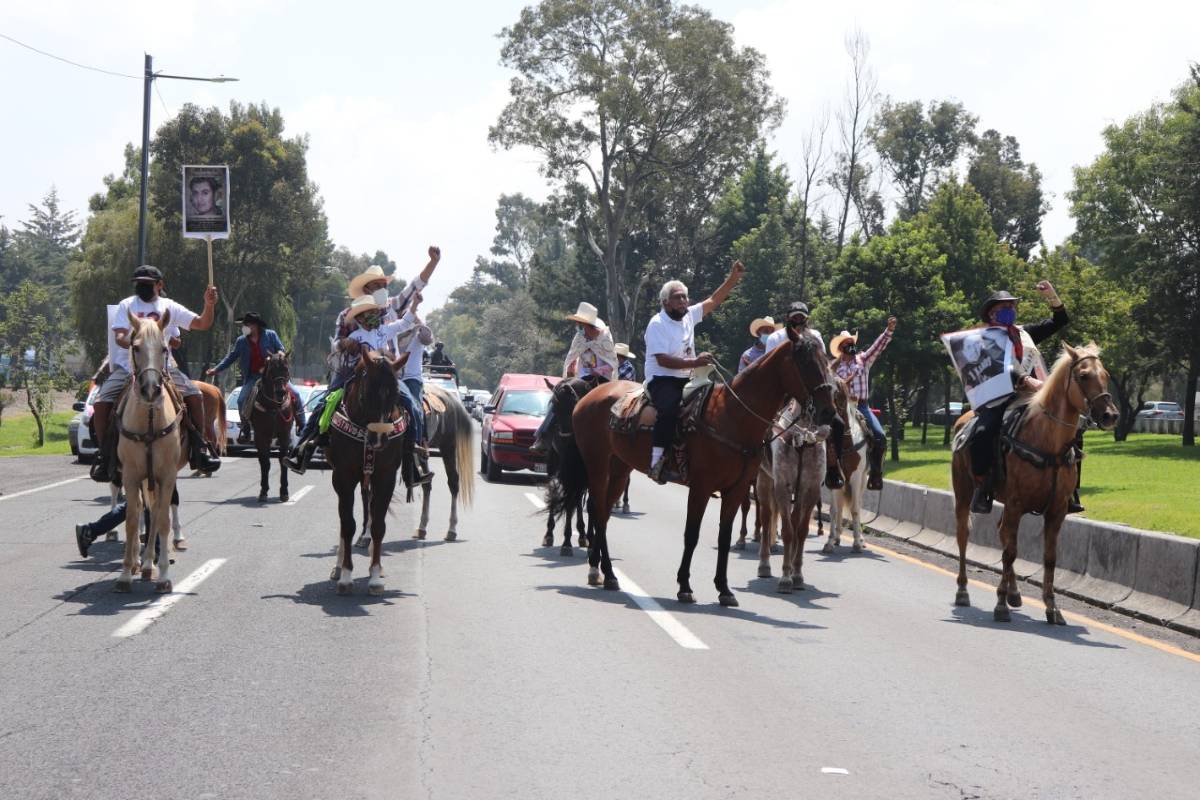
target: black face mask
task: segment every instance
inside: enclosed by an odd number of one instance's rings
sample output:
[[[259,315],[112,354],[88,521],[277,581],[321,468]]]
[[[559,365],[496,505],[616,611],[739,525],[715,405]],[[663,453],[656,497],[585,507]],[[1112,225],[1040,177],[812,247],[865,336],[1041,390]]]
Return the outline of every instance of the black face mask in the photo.
[[[853,345],[848,345],[842,348],[842,352],[848,355],[852,356],[857,353],[857,347]]]
[[[686,309],[679,310],[667,308],[669,309],[665,309],[667,314],[672,320],[679,321],[686,315],[687,311]]]
[[[137,283],[135,287],[135,293],[142,301],[151,302],[155,299],[155,287],[153,283],[146,282],[142,281]]]

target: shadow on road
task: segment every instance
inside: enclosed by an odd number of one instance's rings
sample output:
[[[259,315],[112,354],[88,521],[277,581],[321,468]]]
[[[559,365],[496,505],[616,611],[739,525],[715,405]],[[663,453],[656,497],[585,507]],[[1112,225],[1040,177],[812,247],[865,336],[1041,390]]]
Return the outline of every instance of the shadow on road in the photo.
[[[1107,649],[1127,649],[1121,645],[1082,638],[1090,632],[1084,625],[1051,626],[1045,622],[1040,608],[1033,609],[1037,614],[1026,613],[1022,610],[1012,609],[1012,623],[1002,623],[994,621],[992,611],[973,607],[954,607],[951,611],[951,617],[942,620],[951,623],[965,624],[973,627],[990,628],[1009,631],[1013,633],[1030,634],[1061,641],[1068,644],[1087,647]]]
[[[432,539],[420,540],[412,538],[400,539],[391,539],[385,538],[383,544],[384,553],[401,553],[413,550],[469,541],[461,538],[453,542],[448,542],[443,539]],[[328,558],[332,561],[336,556],[337,545],[333,544],[325,551],[299,554],[299,557],[321,559]],[[355,561],[364,558],[369,559],[369,549],[354,548],[353,555]],[[355,540],[359,537],[356,533]]]
[[[741,590],[765,597],[769,597],[791,602],[795,607],[813,610],[829,610],[827,606],[821,604],[817,601],[841,597],[840,593],[827,592],[817,589],[807,582],[804,589],[795,589],[790,593],[779,593],[776,589],[780,577],[776,575],[770,578],[753,578]]]
[[[127,610],[141,610],[165,595],[154,592],[154,581],[142,581],[135,576],[131,591],[127,593],[117,593],[112,590],[121,564],[117,563],[111,570],[114,574],[111,580],[100,580],[83,584],[55,595],[53,599],[66,603],[75,603],[81,605],[76,615],[89,616],[112,616]]]
[[[369,595],[367,589],[368,577],[365,573],[354,581],[352,595],[338,595],[334,581],[326,579],[304,585],[294,594],[276,594],[264,595],[259,599],[287,599],[298,605],[320,606],[326,615],[333,617],[359,617],[370,616],[370,607],[394,605],[394,600],[405,597],[417,597],[414,593],[388,589],[380,596]]]
[[[561,546],[561,537],[556,544],[550,547],[539,546],[530,552],[520,554],[522,558],[539,559],[542,563],[534,565],[546,568],[573,567],[585,567],[589,564],[587,558],[588,554],[587,548],[583,548],[573,544],[573,556],[560,555],[559,550]],[[612,563],[620,563],[621,559],[613,557]]]

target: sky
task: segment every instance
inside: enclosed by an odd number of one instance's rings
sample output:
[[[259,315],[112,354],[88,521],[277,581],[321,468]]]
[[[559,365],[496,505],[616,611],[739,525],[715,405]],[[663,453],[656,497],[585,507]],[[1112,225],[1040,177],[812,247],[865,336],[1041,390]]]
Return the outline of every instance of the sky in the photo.
[[[499,64],[499,33],[529,2],[286,2],[282,0],[131,0],[110,4],[64,0],[4,3],[0,9],[0,34],[82,64],[135,77],[116,77],[63,64],[0,38],[0,61],[6,112],[0,125],[0,221],[14,229],[53,184],[63,206],[86,218],[87,197],[101,189],[103,175],[120,171],[124,144],[140,141],[143,53],[152,53],[156,70],[183,75],[239,77],[232,85],[158,80],[152,102],[152,131],[187,102],[225,108],[231,100],[268,103],[281,109],[289,135],[307,136],[309,177],[319,185],[333,241],[356,252],[387,251],[407,279],[421,269],[429,243],[441,246],[444,259],[425,295],[432,309],[469,276],[476,256],[486,255],[494,232],[496,198],[517,191],[542,200],[549,191],[531,151],[496,151],[487,143],[487,131],[504,105],[511,73]],[[1146,2],[849,2],[713,0],[698,3],[733,25],[736,41],[764,53],[774,88],[787,103],[786,119],[770,138],[770,146],[796,174],[802,136],[827,109],[835,110],[849,74],[843,39],[856,27],[868,36],[880,93],[898,100],[956,99],[979,118],[979,131],[992,127],[1019,140],[1024,158],[1040,166],[1051,207],[1042,227],[1047,243],[1057,244],[1074,230],[1066,199],[1074,166],[1089,163],[1102,150],[1102,129],[1168,97],[1200,55],[1200,2]]]

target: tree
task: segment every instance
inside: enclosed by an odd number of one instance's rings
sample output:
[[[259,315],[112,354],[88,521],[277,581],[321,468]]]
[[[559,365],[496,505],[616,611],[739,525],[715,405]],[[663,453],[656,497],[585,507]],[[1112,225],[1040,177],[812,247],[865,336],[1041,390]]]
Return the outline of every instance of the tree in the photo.
[[[868,130],[868,134],[884,166],[902,196],[897,204],[901,219],[911,218],[922,209],[928,196],[953,167],[962,152],[973,143],[977,118],[966,111],[962,104],[949,101],[931,101],[926,109],[917,101],[895,103],[889,98],[885,98],[881,108]]]
[[[868,62],[870,49],[869,40],[860,29],[846,37],[845,47],[851,62],[851,74],[846,86],[842,107],[836,112],[841,149],[835,156],[835,168],[827,178],[827,182],[841,197],[841,208],[839,213],[835,252],[839,258],[845,245],[851,205],[860,200],[862,192],[869,184],[871,169],[866,159],[869,140],[867,129],[876,95],[877,75]]]
[[[1041,174],[1035,164],[1022,162],[1018,141],[1012,136],[1003,136],[994,129],[988,129],[978,139],[969,165],[967,180],[982,197],[990,215],[993,229],[998,237],[1021,259],[1028,260],[1033,249],[1041,239],[1041,221],[1049,206],[1041,191]]]
[[[36,422],[38,448],[45,444],[45,416],[52,411],[54,390],[68,388],[73,380],[63,367],[63,358],[70,335],[69,324],[62,314],[60,304],[50,289],[27,280],[0,301],[3,306],[3,320],[0,324],[0,350],[10,361],[5,380],[9,388],[24,392],[26,403]]]
[[[628,338],[630,312],[648,277],[647,262],[630,265],[632,224],[645,207],[649,189],[671,187],[676,194],[702,206],[711,201],[764,131],[778,123],[782,108],[769,86],[763,57],[753,49],[735,47],[730,27],[699,8],[675,5],[669,0],[546,0],[523,10],[517,23],[502,30],[501,62],[517,72],[510,85],[511,99],[488,134],[492,143],[506,149],[526,145],[540,154],[542,174],[566,190],[585,180],[586,212],[578,219],[586,226],[587,242],[603,266],[609,319],[617,338]]]
[[[801,168],[798,182],[799,202],[799,227],[798,280],[799,296],[806,296],[807,283],[810,275],[810,266],[814,260],[812,211],[819,201],[813,193],[823,173],[828,155],[825,140],[829,123],[829,116],[827,106],[813,122],[801,141]]]
[[[1143,336],[1151,337],[1163,354],[1186,365],[1185,414],[1182,441],[1185,446],[1195,446],[1195,396],[1200,369],[1200,170],[1195,169],[1200,160],[1200,67],[1193,67],[1190,80],[1177,90],[1171,104],[1156,104],[1120,124],[1107,127],[1104,132],[1105,150],[1091,165],[1075,169],[1075,187],[1069,195],[1077,222],[1076,240],[1121,285],[1145,288],[1153,314],[1147,316]]]
[[[0,273],[0,286],[5,292],[12,291],[24,280],[32,280],[43,286],[60,288],[66,285],[66,266],[77,250],[81,230],[74,211],[63,211],[60,207],[56,189],[52,186],[39,205],[28,204],[30,218],[20,222],[18,230],[10,232],[6,227],[0,232],[4,251],[4,269]]]

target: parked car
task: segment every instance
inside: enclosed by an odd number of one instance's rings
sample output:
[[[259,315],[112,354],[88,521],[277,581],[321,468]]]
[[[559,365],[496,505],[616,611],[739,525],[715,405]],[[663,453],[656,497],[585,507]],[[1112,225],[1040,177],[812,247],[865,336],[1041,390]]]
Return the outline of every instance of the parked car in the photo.
[[[482,423],[484,412],[484,408],[488,403],[493,393],[486,390],[472,390],[474,405],[471,410],[471,414],[478,422]]]
[[[68,424],[68,437],[71,451],[81,463],[87,463],[93,460],[98,452],[98,444],[91,439],[90,423],[93,413],[93,404],[100,387],[93,385],[89,391],[85,401],[75,403],[73,407],[77,413]]]
[[[238,397],[242,388],[238,385],[226,397],[226,420],[227,452],[231,454],[237,452],[251,451],[255,449],[253,442],[246,444],[238,444],[237,438],[241,425],[240,414],[238,408]],[[308,384],[294,384],[289,384],[299,397],[307,412],[308,402],[315,390],[325,388]],[[298,437],[294,426],[291,433],[291,445],[295,444]]]
[[[501,480],[503,471],[524,469],[543,474],[547,471],[545,458],[529,452],[536,432],[547,412],[552,393],[545,383],[557,384],[559,378],[540,375],[511,373],[502,376],[497,390],[483,409],[480,470],[490,482]]]
[[[930,413],[930,424],[945,425],[947,416],[949,416],[949,421],[952,425],[969,407],[960,402],[950,402],[948,406],[944,405],[935,410]]]
[[[1148,401],[1143,403],[1136,414],[1137,418],[1146,418],[1172,420],[1182,420],[1184,416],[1182,407],[1176,402],[1161,401]]]

